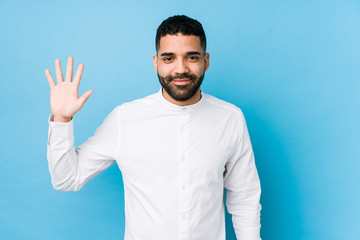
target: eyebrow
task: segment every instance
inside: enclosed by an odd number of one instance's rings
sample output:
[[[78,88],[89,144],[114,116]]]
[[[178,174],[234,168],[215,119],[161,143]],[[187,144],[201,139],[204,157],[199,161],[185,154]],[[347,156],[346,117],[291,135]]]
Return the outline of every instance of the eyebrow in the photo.
[[[160,55],[161,56],[169,56],[176,55],[172,52],[165,52]]]
[[[188,55],[201,55],[201,53],[197,51],[191,51],[189,52],[185,53]],[[165,52],[160,55],[161,56],[171,56],[175,55],[175,53],[171,52]]]
[[[196,51],[191,51],[186,53],[188,54],[186,55],[201,55],[201,53]]]

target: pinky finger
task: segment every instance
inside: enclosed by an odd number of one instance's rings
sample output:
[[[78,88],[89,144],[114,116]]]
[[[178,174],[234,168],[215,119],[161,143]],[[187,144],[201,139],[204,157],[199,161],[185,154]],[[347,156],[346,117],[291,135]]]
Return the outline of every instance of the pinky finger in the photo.
[[[51,75],[48,69],[46,69],[45,72],[45,74],[49,83],[50,88],[54,88],[56,86],[54,80]]]

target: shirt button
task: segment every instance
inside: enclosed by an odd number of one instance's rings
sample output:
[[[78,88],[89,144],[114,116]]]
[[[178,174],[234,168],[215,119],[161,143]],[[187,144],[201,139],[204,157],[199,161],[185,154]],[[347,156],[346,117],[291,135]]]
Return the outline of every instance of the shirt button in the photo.
[[[182,190],[183,188],[184,190],[187,189],[188,185],[187,187],[187,184],[183,184],[182,186]]]
[[[188,217],[188,215],[187,214],[183,214],[182,217],[183,219],[187,219]]]

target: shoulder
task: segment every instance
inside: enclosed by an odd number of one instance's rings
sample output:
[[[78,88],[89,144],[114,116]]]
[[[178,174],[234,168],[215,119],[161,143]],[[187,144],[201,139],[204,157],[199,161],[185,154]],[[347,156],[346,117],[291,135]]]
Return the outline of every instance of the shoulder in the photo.
[[[115,107],[114,111],[124,111],[134,109],[143,108],[147,106],[152,105],[156,103],[156,93],[149,95],[142,98],[133,100],[128,102],[123,103]]]
[[[113,110],[111,114],[116,116],[124,121],[128,120],[130,121],[146,116],[150,114],[154,111],[154,108],[158,105],[156,97],[156,93],[149,95],[142,98],[127,102],[121,104],[116,106]]]
[[[222,113],[226,113],[238,118],[243,119],[244,119],[244,116],[242,110],[237,106],[231,103],[220,99],[209,94],[203,93],[205,100],[209,106],[217,110],[217,111],[221,111]]]

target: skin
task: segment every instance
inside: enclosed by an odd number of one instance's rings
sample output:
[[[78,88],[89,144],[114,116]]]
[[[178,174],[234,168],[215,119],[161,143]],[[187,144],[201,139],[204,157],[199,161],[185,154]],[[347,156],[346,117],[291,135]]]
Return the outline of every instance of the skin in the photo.
[[[156,55],[153,56],[154,68],[158,75],[163,77],[170,76],[174,77],[181,74],[194,74],[198,79],[209,68],[209,53],[205,53],[201,46],[199,37],[195,36],[188,36],[180,34],[176,35],[165,35],[160,40],[160,47]],[[199,101],[201,97],[200,87],[190,99],[183,101],[174,100],[163,88],[163,95],[165,99],[174,104],[181,106],[191,105]],[[175,79],[169,83],[173,89],[181,92],[185,85],[191,84],[190,79]]]
[[[81,63],[78,67],[74,78],[72,81],[73,71],[73,57],[69,57],[68,59],[65,82],[63,81],[63,77],[61,69],[60,60],[58,59],[55,60],[55,66],[57,82],[58,84],[56,85],[54,80],[51,75],[48,69],[45,70],[45,74],[49,83],[50,89],[50,104],[52,113],[54,117],[54,122],[69,122],[72,118],[83,106],[89,97],[93,93],[93,89],[86,92],[80,97],[78,95],[78,91],[81,78],[84,67],[84,64]]]
[[[199,37],[193,36],[187,36],[180,34],[175,35],[167,35],[161,38],[160,43],[160,47],[157,54],[153,56],[154,68],[158,75],[165,77],[168,76],[175,76],[186,73],[195,75],[197,79],[207,71],[209,64],[209,54],[204,52],[201,47]],[[73,79],[73,57],[69,57],[67,62],[66,77],[64,82],[59,58],[55,60],[55,66],[57,86],[48,69],[45,70],[45,74],[49,83],[50,89],[50,104],[52,113],[54,117],[54,122],[69,122],[72,118],[83,106],[90,96],[95,91],[91,90],[86,91],[80,98],[78,92],[80,82],[84,68],[84,64],[80,63]],[[184,101],[178,101],[174,99],[165,91],[163,91],[164,98],[170,102],[182,106],[190,105],[199,101],[201,97],[200,87],[192,97]],[[182,91],[185,85],[191,84],[192,80],[186,79],[175,79],[169,83],[173,88]]]

